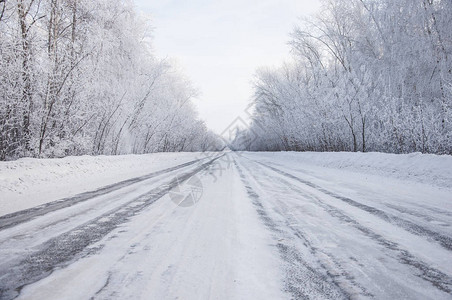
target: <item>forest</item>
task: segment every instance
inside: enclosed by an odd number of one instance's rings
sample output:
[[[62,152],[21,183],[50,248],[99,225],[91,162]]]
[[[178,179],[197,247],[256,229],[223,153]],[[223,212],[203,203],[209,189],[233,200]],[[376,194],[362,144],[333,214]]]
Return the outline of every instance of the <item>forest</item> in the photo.
[[[236,149],[260,151],[374,151],[396,153],[416,152],[452,155],[452,0],[328,0],[322,2],[322,9],[317,15],[302,19],[290,35],[291,58],[277,68],[261,68],[256,72],[253,83],[254,87],[252,123],[249,129],[240,131],[233,144]]]
[[[176,151],[200,151],[217,148],[219,140],[198,118],[192,100],[198,92],[184,75],[169,60],[156,57],[152,45],[152,28],[144,17],[137,14],[132,1],[88,0],[0,0],[0,160],[8,160],[26,156],[35,157],[61,157],[71,155],[108,155]]]
[[[199,119],[192,100],[199,94],[192,84],[170,60],[157,57],[153,48],[151,22],[136,12],[133,1],[83,0],[0,0],[0,161],[26,157],[61,157],[71,155],[108,155],[179,151],[200,151],[221,149],[222,141]],[[416,152],[442,154],[452,154],[452,0],[323,0],[320,12],[315,15],[301,19],[288,38],[291,52],[285,63],[277,67],[260,67],[253,78],[251,127],[238,131],[231,148],[238,150],[263,151],[372,151],[396,153]]]

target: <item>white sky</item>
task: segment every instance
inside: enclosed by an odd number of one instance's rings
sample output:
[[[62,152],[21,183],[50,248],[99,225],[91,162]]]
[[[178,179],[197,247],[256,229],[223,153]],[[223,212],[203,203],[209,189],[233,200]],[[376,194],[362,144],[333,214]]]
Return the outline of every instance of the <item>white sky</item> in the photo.
[[[201,92],[196,102],[200,115],[210,129],[219,134],[238,116],[244,117],[244,111],[249,103],[252,93],[251,81],[256,68],[263,66],[277,66],[290,56],[287,44],[290,33],[300,16],[307,15],[315,12],[319,6],[319,0],[149,0],[135,0],[137,8],[146,14],[150,14],[154,31],[154,46],[157,56],[175,58],[185,74]]]

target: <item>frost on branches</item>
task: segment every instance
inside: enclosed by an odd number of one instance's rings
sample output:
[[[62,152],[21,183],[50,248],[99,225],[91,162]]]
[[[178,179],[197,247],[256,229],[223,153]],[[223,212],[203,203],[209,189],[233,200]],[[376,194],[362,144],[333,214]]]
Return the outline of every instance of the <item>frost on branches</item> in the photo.
[[[253,124],[248,131],[242,131],[236,139],[236,148],[249,150],[376,151],[399,153],[418,151],[425,153],[452,154],[452,0],[329,0],[323,2],[322,10],[317,16],[302,21],[301,25],[293,31],[290,43],[294,59],[277,69],[260,69],[255,76],[253,101],[254,107]]]
[[[142,153],[161,151],[200,151],[217,145],[215,137],[198,118],[191,99],[197,94],[188,81],[169,63],[154,56],[149,45],[150,33],[147,23],[135,14],[132,1],[86,0],[0,0],[0,160],[11,159],[24,156],[57,157],[68,155]]]

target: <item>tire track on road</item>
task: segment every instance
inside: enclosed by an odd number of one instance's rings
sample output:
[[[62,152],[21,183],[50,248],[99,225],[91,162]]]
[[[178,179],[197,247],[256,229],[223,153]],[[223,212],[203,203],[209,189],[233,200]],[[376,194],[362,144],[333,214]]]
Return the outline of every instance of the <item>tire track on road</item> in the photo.
[[[40,246],[39,250],[26,256],[25,258],[19,258],[1,270],[0,271],[0,299],[12,299],[18,296],[21,290],[24,286],[37,281],[51,274],[55,268],[66,266],[80,254],[90,245],[99,241],[109,233],[120,225],[128,221],[135,215],[167,194],[170,190],[206,168],[216,160],[222,157],[221,155],[199,166],[191,171],[180,174],[163,184],[117,208],[116,208],[69,231],[49,240]]]
[[[205,158],[195,160],[172,167],[142,176],[133,178],[109,185],[100,188],[95,190],[79,194],[75,196],[65,198],[34,207],[9,214],[0,217],[0,231],[31,220],[35,218],[57,210],[63,209],[77,204],[91,199],[95,197],[101,196],[120,189],[158,176],[167,173],[192,165],[201,162]]]
[[[396,258],[400,263],[411,266],[419,272],[415,275],[429,282],[438,289],[448,294],[452,294],[452,277],[433,267],[431,267],[426,263],[417,258],[407,250],[403,249],[398,243],[391,241],[367,227],[362,225],[358,221],[347,215],[342,211],[324,202],[319,198],[314,195],[310,194],[310,198],[313,200],[327,212],[332,216],[339,219],[344,222],[349,224],[359,230],[365,235],[392,252],[396,254]],[[259,162],[249,160],[256,164],[261,165],[282,175],[288,174],[288,178],[293,179],[311,187],[317,186],[316,185],[298,178],[292,175],[281,171],[281,173],[272,169],[275,169]],[[285,179],[279,178],[276,180],[285,185],[290,189],[298,194],[306,194],[305,192],[299,189]]]
[[[276,245],[281,257],[286,264],[286,268],[285,291],[291,294],[293,299],[349,299],[352,297],[343,289],[340,286],[323,265],[321,265],[324,272],[319,271],[306,262],[296,246],[290,243],[283,243],[279,240]],[[279,225],[269,216],[261,202],[259,195],[254,191],[237,162],[234,159],[234,164],[237,169],[241,179],[250,198],[265,226],[280,237],[283,236],[285,240],[290,241],[291,234]]]
[[[339,195],[315,184],[309,181],[300,178],[276,168],[263,163],[250,160],[272,170],[284,176],[297,181],[317,190],[327,195],[335,198],[369,213],[376,216],[385,221],[402,228],[416,235],[424,237],[434,240],[446,250],[452,251],[452,237],[433,231],[423,226],[417,224],[410,221],[368,205],[361,203],[350,198]]]

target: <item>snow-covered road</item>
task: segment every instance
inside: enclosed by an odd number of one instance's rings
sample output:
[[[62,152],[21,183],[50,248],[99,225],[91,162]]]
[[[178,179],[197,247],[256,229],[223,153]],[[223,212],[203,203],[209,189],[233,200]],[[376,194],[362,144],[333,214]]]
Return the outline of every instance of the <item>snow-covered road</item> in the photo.
[[[306,162],[298,154],[246,153],[227,152],[210,156],[201,156],[170,163],[164,168],[97,189],[59,200],[0,216],[0,299],[47,299],[324,299],[452,299],[452,189],[445,176],[438,186],[412,170],[409,175],[342,169]]]

